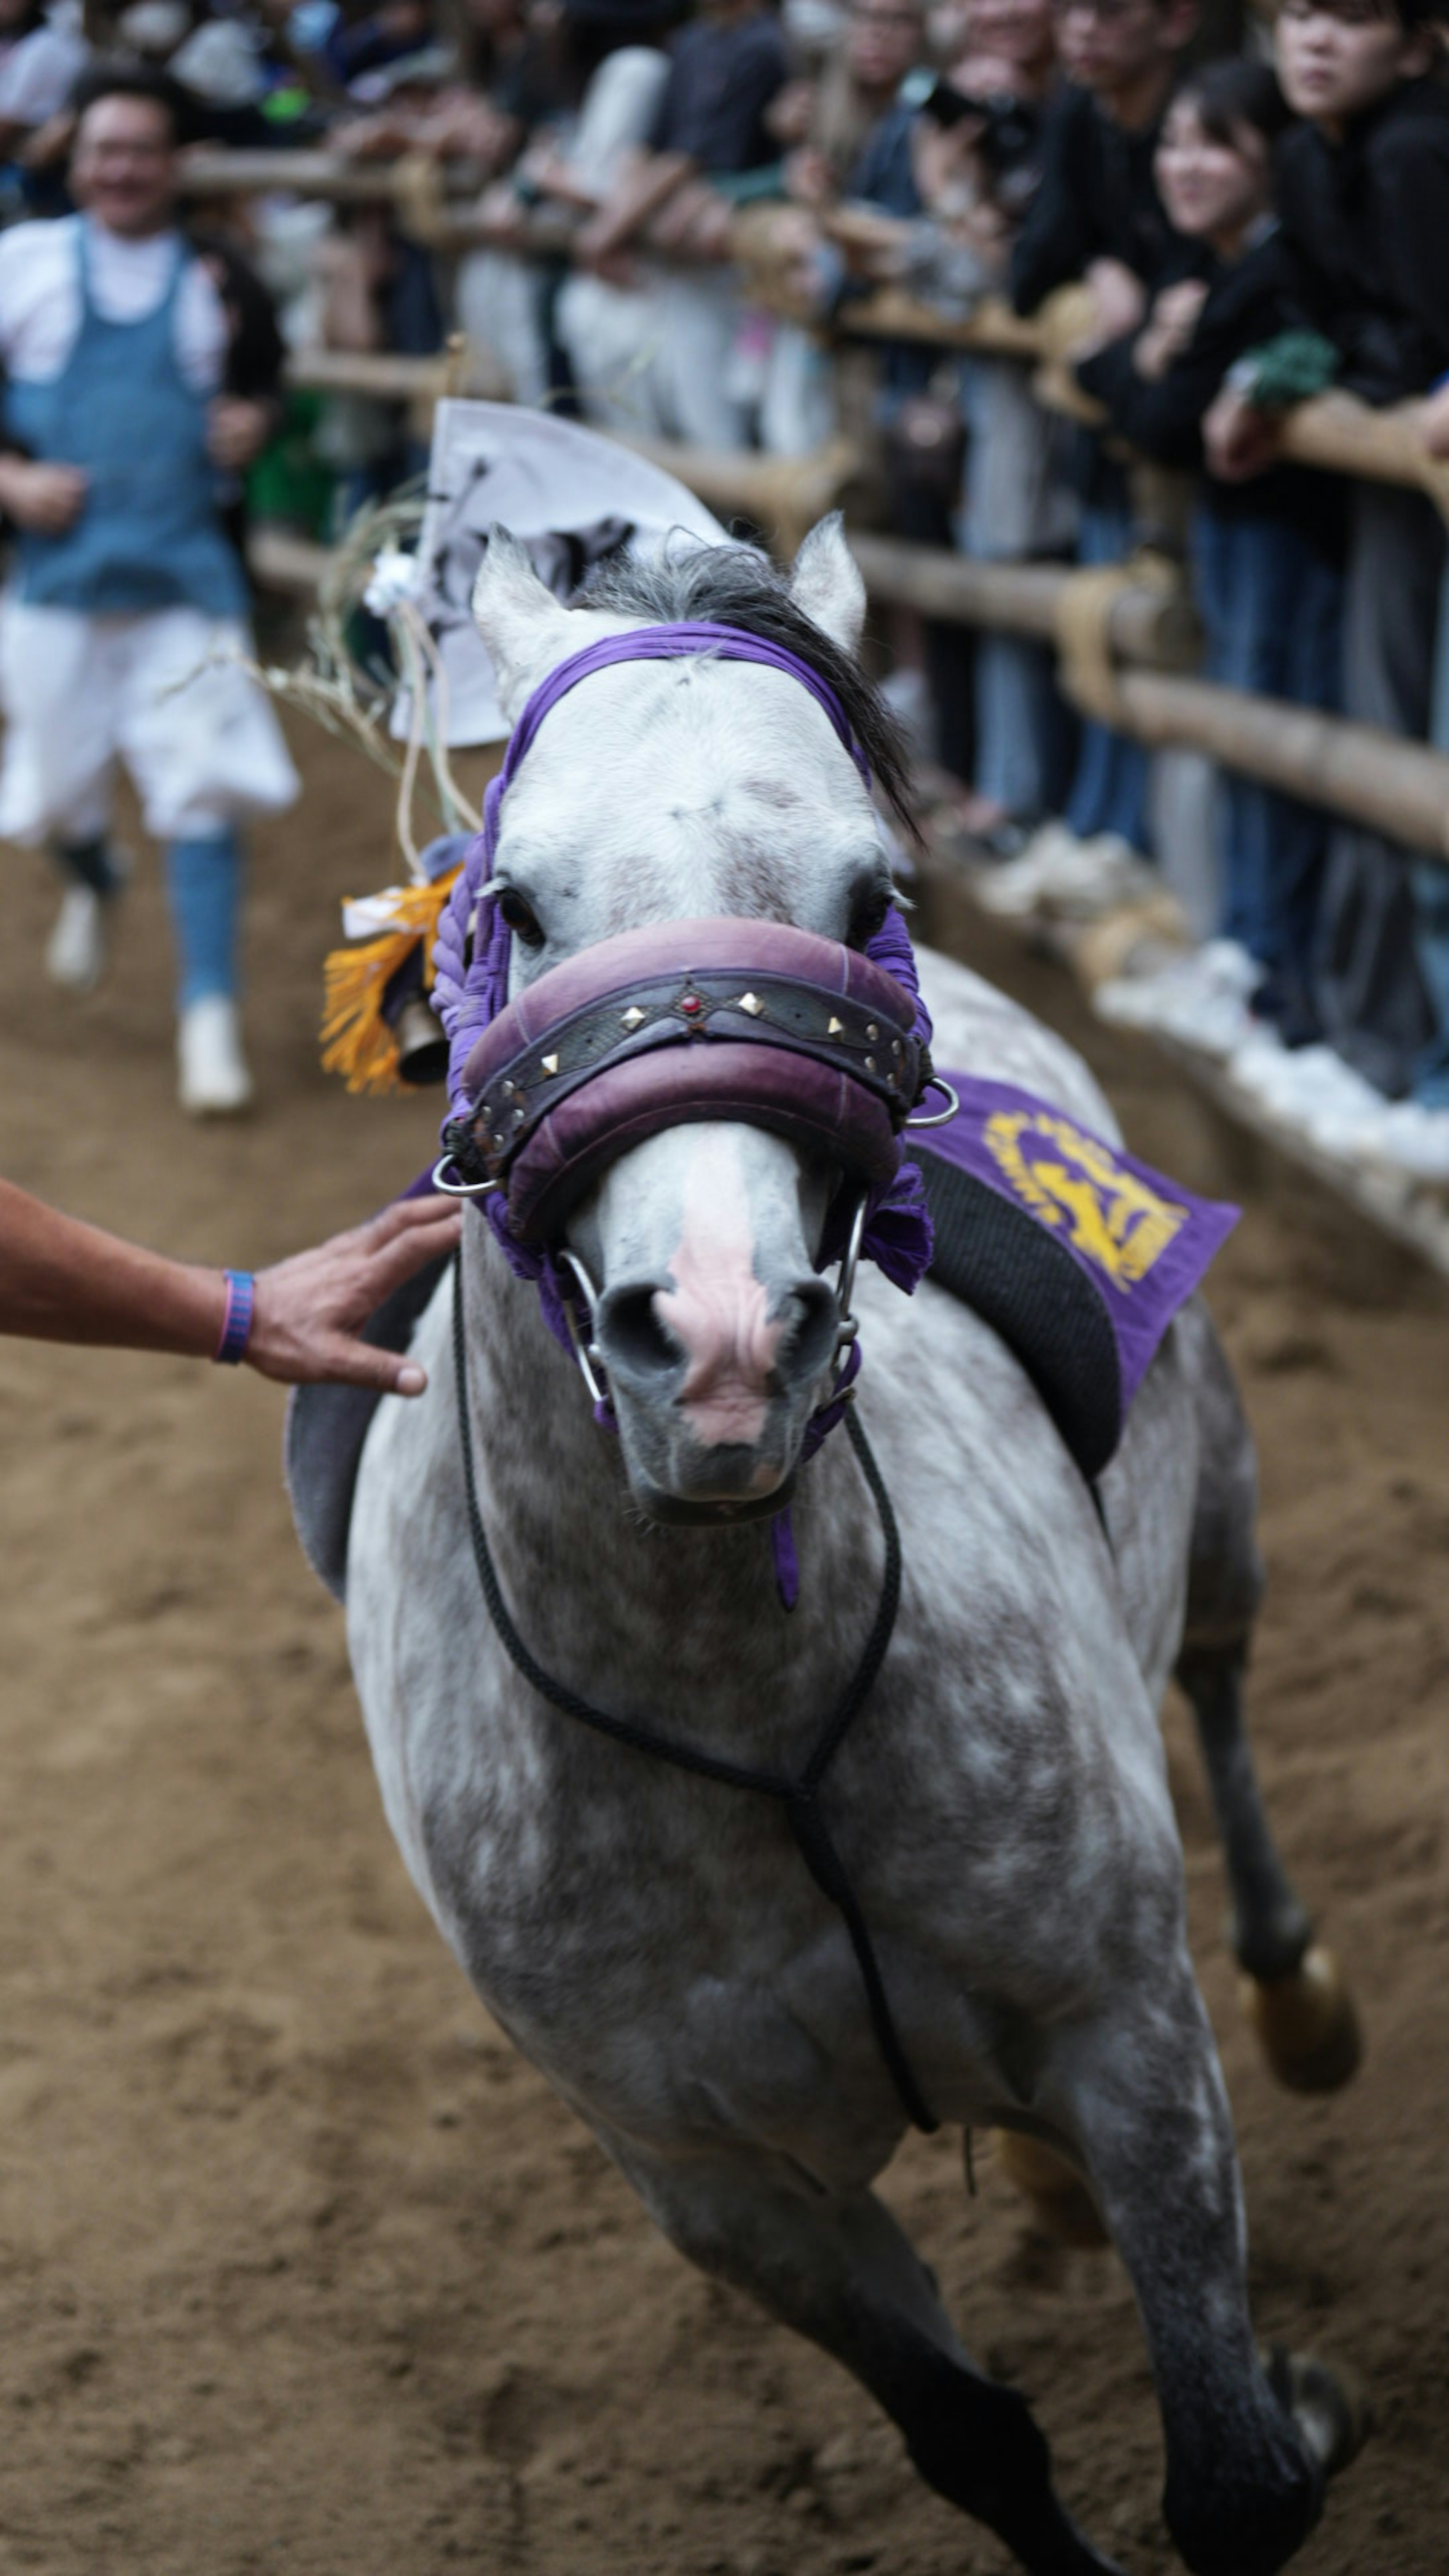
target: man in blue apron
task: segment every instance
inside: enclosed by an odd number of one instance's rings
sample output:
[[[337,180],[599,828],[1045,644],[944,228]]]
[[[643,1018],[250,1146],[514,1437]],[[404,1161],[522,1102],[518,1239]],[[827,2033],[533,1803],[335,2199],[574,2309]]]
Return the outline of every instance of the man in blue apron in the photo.
[[[167,85],[147,72],[94,73],[82,87],[72,175],[80,216],[19,226],[0,236],[0,358],[6,375],[0,505],[18,530],[11,584],[0,606],[0,701],[6,720],[0,836],[54,848],[68,886],[47,959],[55,980],[83,990],[97,979],[121,874],[109,839],[111,794],[118,759],[132,776],[148,830],[164,843],[178,966],[180,1100],[196,1114],[237,1111],[252,1097],[236,1009],[241,819],[290,805],[299,786],[270,703],[240,665],[248,646],[246,577],[224,519],[229,480],[256,455],[270,428],[282,352],[267,297],[232,254],[197,251],[175,225],[176,125]]]

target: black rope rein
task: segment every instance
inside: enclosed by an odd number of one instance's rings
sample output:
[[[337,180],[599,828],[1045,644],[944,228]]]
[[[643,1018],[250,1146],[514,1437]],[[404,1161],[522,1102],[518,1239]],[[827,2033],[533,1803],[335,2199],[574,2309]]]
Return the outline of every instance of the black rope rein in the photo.
[[[485,1531],[478,1499],[469,1408],[461,1262],[454,1261],[454,1358],[462,1467],[470,1536],[484,1600],[500,1640],[519,1673],[540,1696],[565,1715],[636,1752],[657,1758],[696,1776],[772,1798],[782,1805],[803,1859],[818,1887],[842,1915],[861,1975],[877,2044],[911,2123],[928,2134],[939,2126],[923,2099],[894,2021],[869,1930],[821,1811],[820,1792],[825,1772],[872,1688],[888,1651],[900,1603],[901,1545],[892,1505],[872,1449],[853,1409],[845,1415],[846,1430],[879,1515],[886,1548],[882,1590],[873,1625],[847,1689],[798,1777],[748,1766],[660,1736],[652,1730],[598,1708],[553,1678],[537,1661],[517,1629],[504,1599]]]

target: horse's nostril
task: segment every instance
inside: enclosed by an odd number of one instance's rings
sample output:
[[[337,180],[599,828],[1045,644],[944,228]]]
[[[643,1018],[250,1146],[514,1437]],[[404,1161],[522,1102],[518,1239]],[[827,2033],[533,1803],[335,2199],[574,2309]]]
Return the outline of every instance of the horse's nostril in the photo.
[[[822,1279],[802,1281],[786,1299],[781,1317],[784,1329],[774,1360],[774,1373],[783,1385],[811,1380],[825,1369],[833,1355],[837,1320],[835,1294]]]
[[[646,1285],[606,1292],[600,1301],[597,1319],[597,1337],[608,1368],[639,1377],[673,1376],[682,1366],[686,1355],[661,1323],[655,1311],[656,1287]]]

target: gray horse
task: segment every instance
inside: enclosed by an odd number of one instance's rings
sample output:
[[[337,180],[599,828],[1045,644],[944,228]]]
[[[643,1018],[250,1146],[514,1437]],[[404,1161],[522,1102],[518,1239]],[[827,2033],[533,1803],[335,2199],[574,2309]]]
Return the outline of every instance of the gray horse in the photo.
[[[905,2126],[845,1923],[803,1866],[780,1809],[576,1727],[521,1678],[486,1610],[469,1530],[457,1408],[466,1406],[482,1525],[511,1618],[558,1685],[723,1759],[788,1772],[812,1744],[855,1669],[881,1588],[885,1545],[855,1450],[837,1434],[804,1469],[793,1499],[801,1598],[781,1608],[766,1521],[736,1512],[786,1490],[832,1359],[834,1311],[815,1266],[829,1182],[808,1154],[756,1125],[673,1127],[622,1153],[569,1220],[568,1242],[600,1287],[595,1323],[621,1436],[596,1429],[577,1374],[477,1213],[415,1336],[434,1390],[423,1405],[382,1404],[361,1455],[345,1574],[351,1653],[386,1812],[417,1887],[488,2008],[592,2130],[677,2248],[840,2359],[893,2416],[924,2479],[999,2535],[1033,2576],[1110,2570],[1054,2495],[1046,2445],[1023,2400],[972,2363],[922,2261],[872,2190]],[[864,1914],[904,2055],[940,2119],[1013,2131],[1084,2186],[1129,2271],[1149,2342],[1167,2443],[1166,2519],[1197,2576],[1268,2576],[1299,2549],[1345,2446],[1345,2410],[1318,2366],[1261,2365],[1247,2312],[1243,2199],[1222,2076],[1186,1944],[1182,1866],[1156,1712],[1175,1667],[1192,1693],[1226,1822],[1241,1954],[1259,1977],[1290,1982],[1309,1936],[1256,1809],[1238,1686],[1258,1593],[1251,1446],[1202,1310],[1181,1314],[1152,1364],[1101,1488],[1102,1518],[1017,1359],[980,1319],[928,1281],[910,1302],[873,1272],[859,1280],[863,1415],[901,1525],[904,1588],[890,1654],[828,1776],[830,1829]],[[868,795],[820,707],[779,671],[703,658],[601,670],[559,704],[504,802],[495,873],[514,929],[513,988],[611,934],[675,919],[751,915],[856,942],[889,895],[889,861]],[[788,588],[749,550],[725,547],[620,570],[576,611],[553,602],[511,540],[494,536],[474,604],[510,716],[551,668],[602,633],[678,617],[752,626],[828,658],[862,737],[880,725],[854,657],[865,600],[836,521],[806,542]],[[1065,1045],[960,966],[922,956],[939,1060],[1022,1086],[1112,1139],[1109,1104]]]

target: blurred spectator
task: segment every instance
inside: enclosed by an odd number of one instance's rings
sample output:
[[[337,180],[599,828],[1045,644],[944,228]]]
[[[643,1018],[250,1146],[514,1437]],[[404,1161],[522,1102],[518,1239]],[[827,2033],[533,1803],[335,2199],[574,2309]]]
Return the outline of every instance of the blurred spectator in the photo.
[[[11,161],[36,131],[64,110],[87,58],[87,46],[77,26],[68,24],[40,0],[0,0],[0,159]]]
[[[786,196],[799,211],[798,222],[774,227],[776,251],[793,257],[806,299],[828,307],[845,276],[844,262],[822,257],[822,222],[829,228],[839,198],[879,203],[874,138],[887,132],[886,160],[898,149],[908,154],[909,106],[901,101],[926,47],[924,0],[856,0],[844,22],[839,44],[816,81],[796,80],[780,92],[769,113],[770,129],[788,147],[783,172]],[[822,445],[837,427],[837,366],[810,329],[777,319],[774,325],[759,418],[760,442],[771,453],[802,454]],[[889,352],[884,361],[888,379],[900,374],[900,352]],[[913,383],[923,375],[918,358],[906,362]]]
[[[481,211],[498,231],[520,230],[535,207],[546,206],[587,218],[598,214],[619,179],[627,158],[648,142],[670,70],[663,43],[678,14],[677,0],[563,0],[555,53],[555,115],[517,160],[509,176],[484,195]],[[518,399],[540,402],[565,382],[582,393],[589,416],[602,424],[656,426],[647,386],[652,311],[648,294],[576,268],[549,266],[494,248],[463,261],[458,280],[458,320],[470,339],[494,348]]]
[[[650,291],[657,342],[651,371],[664,424],[674,434],[699,445],[729,448],[746,443],[748,414],[730,367],[741,319],[738,280],[725,259],[731,210],[761,189],[779,187],[780,147],[768,129],[768,111],[787,80],[787,58],[779,22],[761,0],[708,0],[705,9],[676,38],[647,149],[630,154],[607,202],[579,236],[578,255],[615,283],[634,283],[629,251],[647,226],[659,247],[687,249],[716,265],[658,272]]]
[[[896,105],[902,82],[921,60],[925,49],[925,0],[857,0],[846,21],[843,40],[817,84],[792,84],[806,93],[805,133],[785,163],[785,187],[791,199],[819,209],[840,194],[869,195],[853,178],[873,129]]]
[[[1278,202],[1290,275],[1284,317],[1321,333],[1337,355],[1337,382],[1375,405],[1430,392],[1449,371],[1449,274],[1441,250],[1449,215],[1449,96],[1437,77],[1433,11],[1419,1],[1286,0],[1275,29],[1275,57],[1285,94],[1300,118],[1278,156]],[[1319,994],[1327,1028],[1338,1050],[1379,1088],[1397,1095],[1422,1074],[1431,1106],[1449,1056],[1449,956],[1442,871],[1414,867],[1378,835],[1343,825],[1334,830],[1320,935]],[[1344,700],[1349,716],[1420,739],[1429,728],[1438,597],[1445,564],[1445,526],[1434,504],[1414,491],[1365,480],[1353,485],[1345,624]],[[1228,476],[1259,472],[1275,455],[1278,416],[1231,389],[1216,407],[1210,431],[1214,464]],[[1425,1141],[1420,1118],[1398,1120],[1408,1160]]]
[[[1113,425],[1135,449],[1173,468],[1201,465],[1201,422],[1235,363],[1277,331],[1285,289],[1285,245],[1272,213],[1272,151],[1287,122],[1286,106],[1271,68],[1239,57],[1188,74],[1169,107],[1155,161],[1160,194],[1177,232],[1208,247],[1208,274],[1161,290],[1140,327],[1077,359],[1077,380],[1109,409]],[[1342,487],[1331,477],[1288,467],[1241,486],[1209,481],[1200,494],[1191,534],[1195,590],[1207,632],[1207,672],[1220,682],[1277,699],[1329,709],[1339,704],[1343,534]],[[1228,774],[1222,782],[1223,903],[1217,939],[1189,963],[1135,987],[1114,1015],[1165,1026],[1224,1055],[1246,1031],[1248,995],[1255,1015],[1274,1024],[1290,1046],[1319,1037],[1311,970],[1328,836],[1327,815]]]
[[[273,422],[281,349],[268,298],[230,249],[196,250],[176,228],[176,111],[172,94],[153,72],[96,70],[81,95],[71,183],[83,215],[16,227],[0,238],[0,354],[6,377],[0,503],[18,530],[14,577],[0,616],[0,693],[6,718],[0,832],[23,843],[51,843],[68,885],[47,961],[56,981],[85,989],[103,967],[107,916],[124,878],[110,837],[113,767],[123,759],[139,792],[148,829],[167,844],[167,881],[179,958],[178,1039],[182,1104],[194,1111],[238,1110],[251,1098],[236,1005],[241,817],[289,805],[298,784],[270,704],[245,672],[247,581],[224,517],[239,474],[258,452]]]
[[[87,60],[88,48],[77,22],[37,0],[0,0],[0,223],[26,212],[50,212],[63,202],[63,169],[69,134],[68,106],[71,92]]]
[[[1041,181],[1012,254],[1012,291],[1017,311],[1032,314],[1055,289],[1079,281],[1090,290],[1096,334],[1112,337],[1139,325],[1150,297],[1200,265],[1200,249],[1174,232],[1158,196],[1153,166],[1159,130],[1178,59],[1196,24],[1195,0],[1066,0],[1056,22],[1067,86],[1049,109],[1044,133]],[[1147,760],[1139,747],[1092,721],[1085,724],[1065,817],[1075,840],[1099,844],[1108,862],[1124,851],[1147,849]],[[1082,506],[1078,559],[1085,565],[1121,561],[1132,549],[1134,529],[1125,476],[1092,433],[1078,442]]]
[[[929,207],[945,219],[957,242],[958,310],[969,310],[973,268],[977,292],[1009,289],[1013,246],[1040,182],[1044,109],[1056,82],[1055,26],[1049,0],[975,0],[968,23],[974,49],[952,67],[945,95],[979,102],[982,113],[951,126],[940,123],[922,183]],[[1078,540],[1078,511],[1070,473],[1073,432],[1035,402],[1025,370],[1010,360],[978,358],[962,362],[961,401],[968,437],[958,538],[964,553],[983,561],[1067,555]],[[1024,639],[983,633],[975,646],[975,795],[966,801],[962,818],[984,849],[1009,857],[1058,802],[1067,732],[1049,649]]]

